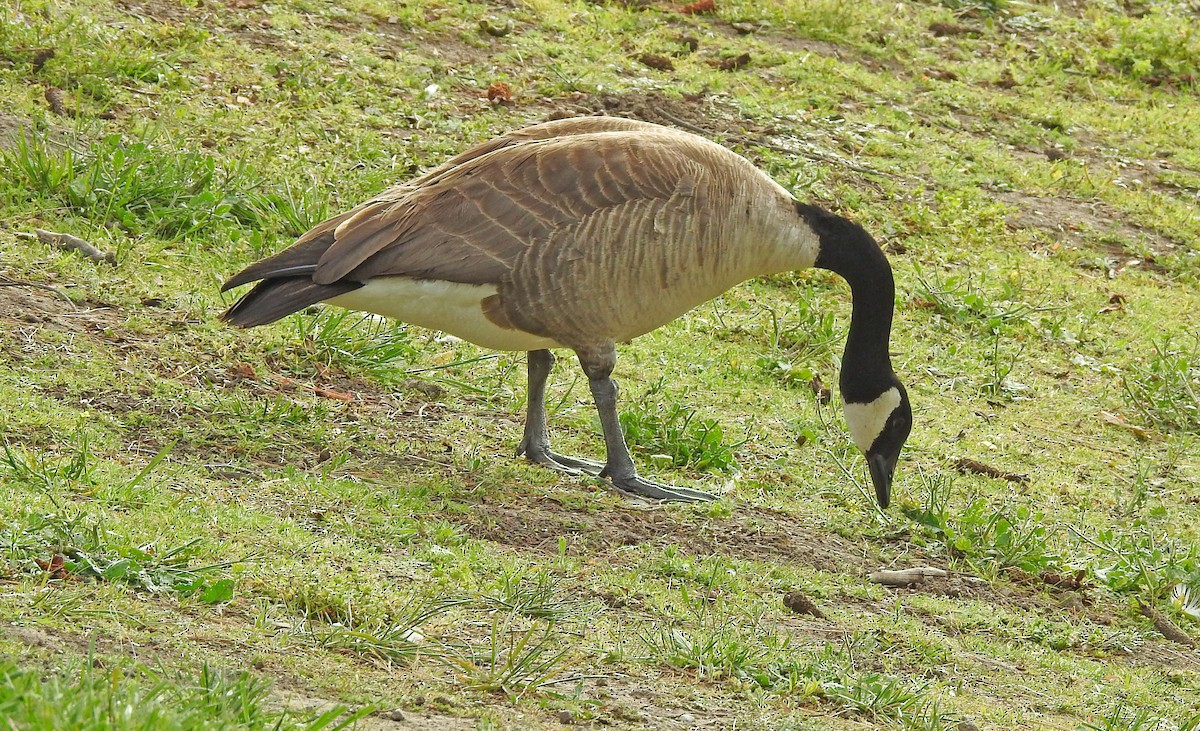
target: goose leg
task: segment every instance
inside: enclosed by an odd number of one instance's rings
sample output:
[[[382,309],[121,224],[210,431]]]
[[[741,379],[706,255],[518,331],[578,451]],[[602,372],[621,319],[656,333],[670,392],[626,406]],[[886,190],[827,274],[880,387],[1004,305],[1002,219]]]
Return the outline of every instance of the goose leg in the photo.
[[[591,391],[600,417],[607,453],[607,461],[599,476],[606,478],[619,490],[637,496],[666,501],[705,501],[717,499],[715,495],[691,488],[670,486],[639,477],[624,439],[616,409],[618,386],[611,376],[616,358],[614,345],[610,345],[594,350],[576,350],[581,366],[588,377]]]
[[[558,471],[573,475],[584,474],[598,476],[605,466],[598,462],[557,454],[550,449],[545,402],[547,381],[556,358],[549,349],[529,351],[528,356],[528,378],[527,417],[523,437],[517,451],[518,456],[524,455],[530,461]]]

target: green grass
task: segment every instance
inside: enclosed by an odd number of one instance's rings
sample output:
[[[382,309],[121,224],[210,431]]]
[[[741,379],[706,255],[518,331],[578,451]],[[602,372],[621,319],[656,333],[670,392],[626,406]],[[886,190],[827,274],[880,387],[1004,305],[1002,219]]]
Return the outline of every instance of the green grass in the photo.
[[[223,673],[204,665],[194,677],[126,662],[110,668],[97,664],[60,669],[48,677],[7,662],[0,663],[0,711],[11,728],[38,730],[73,728],[103,730],[162,730],[199,731],[223,729],[293,731],[337,731],[350,727],[373,709],[368,708],[349,714],[343,706],[317,714],[287,714],[267,709],[267,684],[245,672],[239,674]]]
[[[676,4],[539,0],[502,6],[459,0],[239,3],[0,0],[0,564],[0,716],[17,729],[383,728],[396,707],[439,729],[556,729],[563,719],[614,728],[945,729],[967,720],[982,729],[1196,729],[1200,669],[1194,650],[1168,640],[1138,609],[1147,604],[1194,639],[1200,636],[1200,324],[1199,35],[1189,3],[862,2],[718,0],[714,14],[679,14]],[[283,248],[313,224],[494,134],[553,116],[598,111],[694,126],[748,157],[793,191],[861,221],[890,252],[898,288],[892,352],[917,412],[888,513],[874,508],[865,468],[842,423],[836,386],[850,303],[845,283],[821,270],[781,274],[745,284],[620,350],[621,419],[637,461],[648,474],[721,492],[716,504],[641,510],[588,479],[566,479],[514,459],[525,402],[524,360],[360,314],[316,308],[249,332],[223,326],[221,281],[252,260]],[[595,457],[602,446],[589,394],[573,358],[559,359],[548,400],[555,449]],[[875,569],[927,565],[953,572],[913,589],[889,590],[866,580]],[[34,227],[73,234],[116,256],[115,268],[30,239]],[[790,611],[783,597],[799,590],[825,618]],[[497,80],[513,88],[512,105],[492,105],[484,93]],[[651,70],[636,59],[645,52],[670,56],[674,71]],[[1023,479],[1002,479],[962,468],[965,459]],[[67,116],[50,109],[46,88],[62,89]],[[297,695],[324,711],[283,711]],[[744,53],[750,63],[733,71],[717,64]]]

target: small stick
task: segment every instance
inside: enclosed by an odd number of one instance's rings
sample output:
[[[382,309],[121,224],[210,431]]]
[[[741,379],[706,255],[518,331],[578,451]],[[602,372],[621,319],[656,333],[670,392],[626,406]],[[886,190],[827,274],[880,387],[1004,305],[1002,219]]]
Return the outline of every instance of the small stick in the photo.
[[[1022,484],[1026,484],[1030,482],[1030,478],[1026,475],[1009,472],[1000,469],[973,459],[963,457],[956,460],[955,465],[959,471],[964,473],[971,472]]]
[[[906,587],[924,582],[927,577],[945,577],[949,574],[945,570],[932,567],[913,567],[908,569],[896,570],[881,570],[869,574],[868,579],[874,583],[895,587]]]
[[[1167,639],[1191,648],[1197,647],[1196,641],[1188,634],[1168,619],[1159,613],[1152,606],[1138,601],[1139,612],[1151,620],[1155,628]]]
[[[65,250],[77,250],[90,259],[98,263],[102,262],[115,266],[118,262],[113,254],[101,251],[88,242],[73,235],[53,232],[35,228],[33,235],[25,233],[18,233],[17,236],[31,237],[35,235],[38,240],[45,244]]]
[[[346,393],[318,386],[305,384],[296,381],[287,377],[273,374],[268,374],[269,378],[279,385],[295,388],[308,391],[322,397],[347,402],[353,402],[356,397],[352,394]]]

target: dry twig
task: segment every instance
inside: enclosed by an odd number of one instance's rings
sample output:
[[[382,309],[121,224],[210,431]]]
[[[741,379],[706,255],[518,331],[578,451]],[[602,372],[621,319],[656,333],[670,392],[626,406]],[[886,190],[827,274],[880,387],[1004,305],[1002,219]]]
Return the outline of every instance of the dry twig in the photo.
[[[882,570],[871,573],[868,578],[871,582],[892,587],[907,587],[924,582],[926,578],[932,577],[936,578],[947,577],[948,571],[932,567],[913,567],[900,570]]]
[[[1197,643],[1191,636],[1158,612],[1151,606],[1139,601],[1139,612],[1151,620],[1155,628],[1167,639],[1191,648],[1197,648]]]
[[[973,459],[963,457],[956,460],[955,466],[960,472],[980,474],[1017,483],[1026,484],[1030,482],[1030,478],[1026,475],[1009,472]]]
[[[35,237],[43,243],[64,250],[77,250],[88,258],[99,263],[103,262],[115,266],[118,262],[113,254],[101,251],[88,242],[73,235],[53,232],[35,228],[33,234],[19,233],[15,235],[31,238]]]

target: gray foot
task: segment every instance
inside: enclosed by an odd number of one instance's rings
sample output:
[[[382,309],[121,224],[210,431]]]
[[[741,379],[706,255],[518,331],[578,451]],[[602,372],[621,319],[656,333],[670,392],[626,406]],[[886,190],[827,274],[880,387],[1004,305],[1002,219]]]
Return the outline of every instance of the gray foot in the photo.
[[[548,449],[530,450],[523,445],[518,451],[518,456],[524,455],[529,461],[559,472],[575,476],[584,475],[599,476],[605,466],[600,462],[558,454]]]
[[[716,495],[706,492],[690,488],[668,485],[656,482],[635,475],[621,479],[617,479],[610,476],[604,476],[611,484],[623,493],[660,501],[689,502],[696,502],[713,501],[717,499]]]

